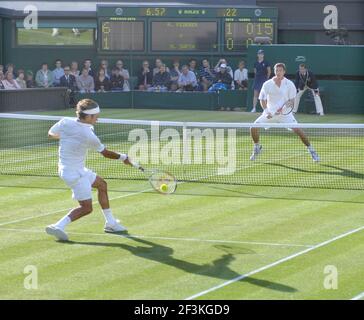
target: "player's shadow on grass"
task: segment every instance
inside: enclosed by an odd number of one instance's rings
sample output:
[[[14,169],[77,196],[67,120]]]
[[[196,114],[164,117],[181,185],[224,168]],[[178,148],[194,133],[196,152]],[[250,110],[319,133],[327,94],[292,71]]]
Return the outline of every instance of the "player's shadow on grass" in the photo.
[[[162,245],[143,239],[131,236],[126,236],[130,239],[141,245],[134,246],[123,243],[82,242],[69,241],[68,244],[88,245],[92,246],[113,247],[122,249],[128,251],[135,256],[167,265],[184,271],[188,273],[226,280],[230,280],[241,276],[242,275],[230,269],[229,264],[236,259],[234,254],[230,252],[227,246],[224,254],[210,263],[200,265],[173,257],[174,250],[170,247]],[[271,281],[259,279],[251,277],[246,277],[238,281],[245,282],[272,290],[291,293],[298,292],[295,288]],[[250,254],[255,252],[252,250],[240,247],[239,254]]]
[[[272,196],[267,193],[261,194],[257,194],[250,192],[239,190],[230,189],[230,188],[219,185],[208,185],[209,188],[218,190],[227,191],[234,194],[229,194],[213,193],[215,194],[207,193],[198,193],[178,192],[173,196],[197,196],[212,197],[217,198],[215,197],[228,198],[245,198],[260,199],[283,200],[288,200],[295,201],[306,200],[318,202],[348,203],[357,203],[362,204],[364,201],[340,200],[321,198],[320,199],[304,196],[297,197],[287,196],[286,197],[273,195]],[[280,188],[280,189],[284,188],[281,194],[285,193],[288,187],[283,187],[271,186],[272,190]],[[249,187],[243,186],[245,190]]]
[[[364,175],[363,173],[359,173],[349,169],[337,167],[332,165],[322,164],[320,165],[323,167],[334,169],[337,171],[314,170],[309,170],[296,167],[289,166],[284,164],[276,163],[270,163],[270,165],[276,166],[304,173],[308,173],[321,174],[347,177],[360,179],[364,180]]]

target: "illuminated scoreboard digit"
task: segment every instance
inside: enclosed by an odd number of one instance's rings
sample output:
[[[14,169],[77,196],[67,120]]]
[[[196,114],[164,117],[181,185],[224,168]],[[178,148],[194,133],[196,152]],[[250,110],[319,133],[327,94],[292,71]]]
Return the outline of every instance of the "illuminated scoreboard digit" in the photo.
[[[257,21],[224,21],[224,47],[225,51],[240,51],[246,49],[249,45],[255,43],[256,38],[265,38],[265,41],[269,43],[275,43],[275,25],[272,21],[267,22]]]
[[[126,51],[130,53],[154,53],[158,52],[173,53],[185,52],[198,53],[232,53],[232,54],[246,51],[248,45],[256,42],[257,38],[264,38],[266,43],[276,43],[276,34],[278,10],[276,8],[240,7],[227,8],[221,7],[168,6],[140,7],[132,6],[118,7],[106,4],[97,6],[97,13],[99,25],[99,50],[106,52],[119,52]]]
[[[144,51],[144,21],[101,21],[101,49],[107,51]]]

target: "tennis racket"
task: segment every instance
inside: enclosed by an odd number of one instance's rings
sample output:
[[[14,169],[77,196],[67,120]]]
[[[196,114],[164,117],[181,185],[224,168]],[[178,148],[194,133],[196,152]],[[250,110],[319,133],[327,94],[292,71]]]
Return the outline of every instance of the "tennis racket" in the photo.
[[[141,166],[137,163],[133,163],[131,162],[132,165],[146,175],[153,189],[160,193],[165,195],[174,193],[176,191],[177,187],[177,181],[175,177],[170,173],[166,171],[155,169],[146,169]]]
[[[294,103],[292,100],[292,99],[287,101],[282,105],[283,106],[278,109],[276,114],[288,115],[289,114],[293,111],[294,107]]]

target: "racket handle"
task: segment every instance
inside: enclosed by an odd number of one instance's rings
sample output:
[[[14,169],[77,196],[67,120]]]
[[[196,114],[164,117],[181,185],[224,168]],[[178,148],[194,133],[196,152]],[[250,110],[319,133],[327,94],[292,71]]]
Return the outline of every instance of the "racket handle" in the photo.
[[[144,172],[144,168],[139,164],[140,163],[134,162],[129,159],[129,161],[133,167],[138,169]]]

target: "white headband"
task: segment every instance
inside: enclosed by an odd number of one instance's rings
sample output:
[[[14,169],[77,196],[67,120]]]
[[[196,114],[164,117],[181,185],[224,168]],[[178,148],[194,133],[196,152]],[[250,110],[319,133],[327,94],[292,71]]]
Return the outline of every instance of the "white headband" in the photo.
[[[98,107],[95,108],[87,110],[82,110],[82,113],[86,114],[91,115],[95,114],[100,113],[100,108]]]

